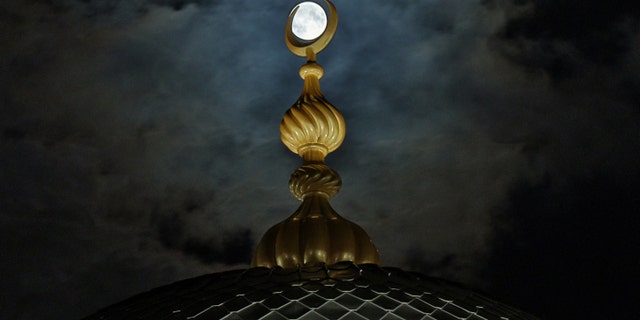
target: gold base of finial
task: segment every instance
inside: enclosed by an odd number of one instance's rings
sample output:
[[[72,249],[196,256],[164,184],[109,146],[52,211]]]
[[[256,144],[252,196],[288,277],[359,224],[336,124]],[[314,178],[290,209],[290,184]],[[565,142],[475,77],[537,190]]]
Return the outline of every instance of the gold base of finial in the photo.
[[[330,264],[346,261],[350,261],[359,264],[380,264],[379,253],[364,230],[356,224],[338,215],[329,204],[329,199],[339,191],[341,184],[341,180],[337,172],[324,164],[307,164],[300,167],[292,174],[289,185],[291,191],[302,203],[295,213],[285,220],[274,226],[264,235],[253,257],[252,266],[293,268],[321,263]]]

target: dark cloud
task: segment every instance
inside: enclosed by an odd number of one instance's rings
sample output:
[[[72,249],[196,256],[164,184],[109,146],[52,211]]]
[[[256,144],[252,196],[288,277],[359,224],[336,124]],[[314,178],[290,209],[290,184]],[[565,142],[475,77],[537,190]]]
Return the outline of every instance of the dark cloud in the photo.
[[[137,292],[201,273],[247,266],[251,250],[264,231],[293,212],[298,205],[287,189],[288,176],[300,163],[278,140],[280,115],[296,100],[302,85],[296,70],[304,61],[290,54],[282,42],[283,22],[294,2],[228,1],[25,1],[0,4],[2,47],[0,54],[0,214],[4,257],[0,273],[17,275],[0,280],[3,290],[15,293],[0,305],[16,319],[32,319],[56,307],[59,318],[78,317]],[[338,213],[362,225],[380,249],[384,264],[420,270],[483,288],[542,314],[559,303],[539,297],[549,290],[575,294],[575,315],[585,311],[576,302],[593,299],[586,289],[579,294],[564,285],[564,278],[582,282],[589,270],[605,270],[590,257],[583,265],[594,264],[598,268],[567,273],[584,252],[577,236],[601,225],[609,237],[584,239],[597,252],[611,258],[610,269],[629,274],[629,264],[637,260],[613,259],[627,250],[604,252],[604,243],[619,245],[630,239],[633,223],[621,225],[621,239],[610,236],[636,205],[638,141],[638,49],[637,12],[632,3],[609,9],[596,2],[577,5],[572,14],[568,2],[493,1],[482,4],[460,1],[339,2],[340,28],[331,45],[317,57],[325,69],[322,92],[346,115],[348,130],[345,144],[327,160],[343,176],[343,189],[332,202]],[[599,292],[613,293],[613,287],[603,285]],[[607,46],[590,48],[599,41]]]
[[[213,5],[216,2],[212,0],[134,0],[130,1],[110,0],[32,0],[31,3],[41,4],[48,7],[55,13],[72,13],[89,18],[95,19],[97,18],[112,22],[130,22],[130,19],[135,19],[147,13],[154,7],[167,7],[177,11],[181,10],[190,5],[205,7]]]
[[[256,240],[249,228],[238,228],[229,230],[223,226],[205,231],[192,224],[197,223],[206,223],[214,227],[218,224],[215,220],[216,214],[207,209],[208,204],[214,197],[210,194],[203,194],[197,190],[193,190],[187,195],[177,195],[183,202],[177,209],[169,206],[178,202],[170,201],[164,206],[158,206],[152,216],[151,225],[156,226],[156,236],[158,240],[165,248],[178,251],[193,257],[205,264],[219,263],[224,264],[231,264],[246,263],[250,258]],[[175,190],[179,192],[183,190]]]
[[[491,286],[494,292],[508,292],[504,299],[523,302],[522,307],[541,310],[540,316],[551,319],[576,316],[573,311],[587,305],[598,305],[599,307],[589,311],[589,318],[605,318],[614,313],[617,318],[627,319],[634,318],[635,312],[626,305],[627,301],[615,299],[601,300],[602,295],[615,294],[626,296],[632,295],[634,281],[624,275],[631,275],[638,265],[638,259],[635,252],[639,244],[634,214],[640,202],[635,189],[640,182],[640,173],[636,170],[623,177],[613,176],[608,172],[597,173],[589,177],[573,177],[562,182],[553,181],[554,178],[548,177],[533,185],[526,182],[514,184],[507,207],[498,217],[499,223],[508,227],[498,233],[493,246],[493,255],[486,267],[490,277],[496,279]],[[596,291],[600,294],[575,294],[576,290],[590,292]]]
[[[516,5],[522,7],[525,12],[509,20],[497,34],[503,45],[502,50],[511,59],[528,67],[543,69],[556,78],[562,78],[583,72],[585,63],[603,65],[615,65],[625,58],[628,53],[634,49],[634,37],[637,33],[640,16],[640,5],[634,1],[622,1],[612,5],[606,2],[594,0],[592,1],[513,1]]]

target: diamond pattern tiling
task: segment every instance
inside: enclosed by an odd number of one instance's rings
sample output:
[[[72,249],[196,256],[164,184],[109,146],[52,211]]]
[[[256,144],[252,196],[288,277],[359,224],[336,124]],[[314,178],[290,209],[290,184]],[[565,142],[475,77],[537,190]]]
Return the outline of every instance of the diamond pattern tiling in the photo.
[[[237,311],[246,307],[251,304],[252,304],[252,302],[241,296],[232,299],[224,303],[224,307],[231,312],[236,311]]]
[[[370,279],[360,277],[350,282],[353,283],[356,287],[367,288],[371,285],[371,283]]]
[[[306,296],[310,293],[298,286],[292,286],[282,292],[282,296],[290,300],[298,300],[305,297]]]
[[[244,295],[249,301],[254,302],[258,302],[263,301],[268,298],[272,296],[273,293],[267,290],[255,290]]]
[[[415,295],[411,296],[400,290],[392,290],[385,296],[387,296],[395,300],[402,302],[409,302],[413,300],[414,300],[414,298],[419,296],[420,295]]]
[[[341,295],[342,295],[342,292],[337,290],[334,286],[326,286],[316,292],[317,295],[322,297],[328,300],[332,300]]]
[[[443,310],[446,311],[451,314],[460,318],[467,318],[471,313],[451,303],[449,303],[443,307]]]
[[[449,313],[440,309],[439,309],[435,311],[430,315],[436,319],[441,320],[456,320],[465,319],[463,318],[456,317]]]
[[[316,292],[324,288],[326,286],[321,283],[322,282],[316,281],[310,281],[302,285],[302,288],[308,292]]]
[[[300,318],[298,319],[303,320],[330,320],[314,311],[311,311],[307,313]]]
[[[478,308],[477,305],[472,302],[468,302],[467,300],[456,300],[455,303],[456,306],[461,308],[468,312],[469,313],[473,313],[477,312]]]
[[[234,313],[231,313],[219,319],[224,320],[244,320],[241,317]],[[206,318],[206,320],[212,320],[216,318],[214,318]]]
[[[352,282],[342,281],[341,282],[337,282],[334,286],[337,290],[344,292],[350,292],[356,289],[356,287]]]
[[[269,268],[255,268],[210,274],[178,282],[146,292],[114,305],[84,319],[89,320],[161,319],[170,320],[235,320],[278,320],[291,319],[314,320],[351,320],[374,319],[394,320],[409,319],[440,320],[537,320],[538,318],[466,289],[457,284],[415,273],[405,272],[396,268],[381,268],[375,265],[357,265],[347,262],[327,266],[321,265],[296,269]]]
[[[317,309],[316,310],[318,313],[324,316],[329,319],[338,319],[349,311],[349,309],[347,309],[340,305],[332,301],[329,301]]]
[[[471,316],[466,320],[486,320],[485,318],[481,317],[474,313],[475,314],[471,314]]]
[[[440,308],[447,304],[447,302],[440,299],[441,298],[432,294],[424,294],[421,296],[421,300],[436,308]]]
[[[311,294],[300,300],[301,303],[310,308],[313,309],[320,307],[322,305],[327,302],[327,300],[315,294]]]
[[[368,288],[374,292],[378,294],[388,294],[391,290],[389,287],[382,285],[378,283],[374,283],[368,286]]]
[[[350,312],[346,314],[346,315],[339,319],[340,320],[367,320],[367,319],[356,313]]]
[[[297,319],[309,311],[311,309],[296,301],[293,301],[288,304],[284,306],[277,311],[288,319]]]
[[[421,319],[421,318],[425,313],[418,310],[408,305],[403,304],[396,309],[392,312],[402,319]]]
[[[383,317],[387,312],[383,309],[370,302],[365,302],[356,312],[361,315],[367,319],[379,319]]]
[[[386,310],[390,311],[396,309],[401,303],[388,297],[384,295],[379,295],[373,300],[372,301],[374,304]]]
[[[251,305],[246,308],[241,310],[238,312],[238,316],[243,319],[259,319],[264,316],[268,314],[271,310],[265,306],[261,304],[257,303]]]
[[[364,302],[364,301],[357,297],[352,295],[349,293],[344,293],[344,294],[337,298],[335,301],[349,310],[354,310],[361,306]]]
[[[410,302],[409,301],[409,306],[410,306],[424,313],[425,314],[431,314],[434,310],[435,312],[436,308],[419,299],[417,299]]]
[[[221,306],[216,306],[218,307],[212,307],[198,314],[188,314],[185,316],[190,317],[206,318],[211,319],[221,319],[225,316],[229,314],[228,310],[225,308]]]
[[[494,314],[493,313],[483,309],[479,309],[477,313],[480,316],[488,320],[502,320],[499,318],[501,317]]]
[[[262,320],[288,320],[288,319],[281,315],[277,313],[273,312],[268,314],[262,318],[259,319]]]
[[[394,314],[390,313],[389,313],[387,314],[380,319],[383,320],[402,320],[404,319]]]
[[[276,310],[288,303],[291,302],[282,296],[277,294],[274,294],[274,295],[264,300],[263,304],[269,308],[273,310]]]
[[[406,295],[413,297],[418,297],[425,293],[426,292],[417,287],[406,287],[398,290],[395,290],[405,295]],[[399,299],[397,300],[404,301],[400,299]],[[390,293],[393,294],[393,293],[394,292]]]
[[[372,300],[379,296],[379,294],[365,287],[360,287],[353,290],[355,291],[349,292],[353,295],[363,300],[368,300],[366,301]]]

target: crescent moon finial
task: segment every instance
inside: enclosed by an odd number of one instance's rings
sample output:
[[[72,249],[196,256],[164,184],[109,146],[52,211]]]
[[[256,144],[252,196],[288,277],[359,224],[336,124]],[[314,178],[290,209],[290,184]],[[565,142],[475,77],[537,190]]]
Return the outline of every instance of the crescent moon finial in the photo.
[[[330,207],[329,199],[340,190],[341,180],[338,174],[324,163],[325,157],[339,147],[345,138],[346,128],[345,121],[340,111],[325,99],[320,89],[319,79],[323,76],[324,70],[315,60],[315,55],[326,47],[334,35],[337,25],[337,12],[330,0],[325,0],[329,7],[330,15],[328,20],[325,10],[316,3],[302,2],[293,9],[289,16],[285,33],[285,41],[291,52],[299,56],[307,56],[307,62],[300,68],[299,73],[304,82],[303,90],[299,98],[284,115],[280,125],[281,140],[289,150],[301,157],[303,164],[292,174],[289,185],[290,191],[303,203],[293,215],[271,228],[262,238],[253,256],[251,265],[255,267],[267,267],[298,268],[306,266],[322,266],[347,261],[357,264],[380,264],[379,253],[367,234],[360,226],[342,217]]]
[[[336,8],[330,0],[325,0],[325,1],[329,8],[329,14],[326,28],[322,34],[318,38],[311,40],[305,40],[301,39],[294,34],[292,29],[293,19],[300,7],[297,5],[290,14],[286,25],[285,34],[285,41],[290,51],[296,55],[304,57],[305,55],[311,61],[315,61],[315,55],[324,49],[332,39],[336,31],[338,22],[338,16]]]

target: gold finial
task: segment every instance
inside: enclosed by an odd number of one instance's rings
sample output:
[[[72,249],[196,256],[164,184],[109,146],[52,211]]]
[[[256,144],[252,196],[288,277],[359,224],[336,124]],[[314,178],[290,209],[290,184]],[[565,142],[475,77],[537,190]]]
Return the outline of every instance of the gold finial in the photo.
[[[320,6],[314,3],[304,2],[296,6],[290,14],[285,32],[285,41],[288,47],[294,54],[307,57],[307,63],[300,68],[300,75],[304,82],[301,96],[285,114],[280,126],[282,142],[293,152],[302,157],[303,165],[293,173],[289,182],[290,191],[303,202],[295,213],[266,232],[260,242],[252,259],[252,266],[293,268],[321,263],[328,264],[346,261],[362,264],[367,263],[379,264],[380,260],[377,250],[364,230],[358,225],[339,216],[330,206],[329,199],[337,193],[341,186],[341,180],[338,174],[324,163],[325,157],[340,146],[344,139],[346,131],[345,121],[339,110],[325,99],[320,89],[319,80],[323,75],[323,68],[315,62],[317,53],[326,47],[332,38],[337,28],[337,12],[330,0],[325,0],[330,10],[329,20],[325,29],[313,39],[303,39],[295,31],[297,14],[301,14],[318,23],[318,14],[302,12],[315,6],[323,10]]]

